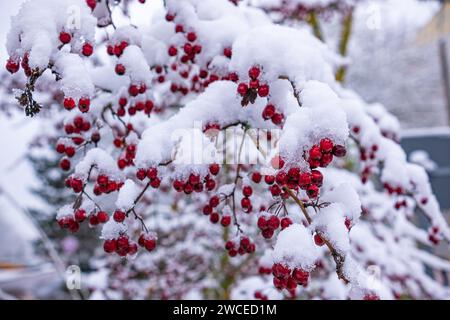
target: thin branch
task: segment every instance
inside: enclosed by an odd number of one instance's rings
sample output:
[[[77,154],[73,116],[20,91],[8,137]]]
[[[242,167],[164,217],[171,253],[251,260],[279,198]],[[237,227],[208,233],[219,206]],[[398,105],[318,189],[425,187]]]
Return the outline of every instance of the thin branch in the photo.
[[[336,272],[339,278],[345,282],[346,284],[350,282],[348,278],[345,276],[343,268],[345,260],[345,256],[341,255],[325,237],[321,231],[315,230],[323,240],[325,244],[328,248],[336,264]],[[284,187],[284,191],[288,193],[291,198],[298,204],[306,219],[309,225],[313,222],[304,204],[294,193],[290,188]]]

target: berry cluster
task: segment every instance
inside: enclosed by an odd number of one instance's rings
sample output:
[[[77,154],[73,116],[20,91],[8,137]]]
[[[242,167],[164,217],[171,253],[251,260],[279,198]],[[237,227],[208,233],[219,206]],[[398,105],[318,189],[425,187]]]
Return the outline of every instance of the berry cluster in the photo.
[[[262,113],[262,116],[264,120],[271,120],[274,125],[280,126],[283,124],[284,120],[284,114],[278,111],[275,106],[274,104],[267,104]]]
[[[209,168],[210,174],[206,175],[203,179],[197,174],[191,173],[186,180],[176,179],[173,183],[173,188],[178,192],[183,192],[186,194],[190,194],[193,192],[197,192],[197,193],[201,192],[205,189],[211,192],[216,186],[216,182],[211,175],[215,176],[219,173],[220,167],[216,164],[212,164]]]
[[[270,89],[269,85],[264,83],[260,83],[259,77],[261,73],[261,70],[259,66],[254,66],[249,69],[248,74],[249,78],[248,82],[241,82],[238,84],[237,91],[239,95],[243,98],[241,103],[243,107],[244,106],[248,105],[249,102],[253,104],[257,97],[257,96],[264,97],[268,97]]]
[[[241,206],[242,208],[245,213],[250,213],[252,210],[252,204],[250,198],[253,193],[253,190],[251,186],[245,185],[244,187],[243,185],[242,192],[243,197],[241,200]]]
[[[250,254],[254,252],[256,248],[255,244],[251,242],[251,241],[247,236],[242,236],[237,244],[235,241],[230,240],[226,242],[225,247],[225,248],[228,252],[229,257],[234,257],[238,255],[245,255],[246,253]]]
[[[309,278],[309,272],[304,270],[300,268],[296,268],[292,270],[288,267],[280,263],[275,263],[272,267],[272,273],[274,277],[273,282],[275,287],[279,290],[287,289],[290,293],[294,293],[298,285],[307,286]]]
[[[72,232],[74,233],[78,231],[80,226],[73,216],[66,216],[57,220],[59,226],[63,229],[67,229]]]
[[[120,57],[125,49],[130,44],[126,41],[119,41],[119,42],[112,44],[108,44],[106,48],[107,48],[107,53],[112,56],[115,55],[116,57]]]
[[[224,227],[228,227],[231,223],[231,216],[227,213],[221,215],[223,216],[220,216],[218,212],[213,209],[217,208],[221,200],[220,200],[219,196],[215,195],[210,198],[210,199],[208,204],[203,207],[203,214],[205,215],[209,215],[211,223],[215,224],[219,222],[219,219],[221,224]]]
[[[152,100],[148,99],[141,99],[129,104],[129,100],[125,97],[120,97],[118,103],[117,115],[120,117],[124,117],[128,111],[129,116],[133,116],[139,112],[142,112],[146,114],[146,115],[150,115],[154,107],[154,104]]]
[[[90,107],[90,98],[88,97],[81,97],[78,101],[78,108],[81,112],[85,113],[89,111]],[[63,105],[66,110],[70,110],[74,109],[77,104],[76,104],[75,100],[71,97],[65,97],[63,103]]]
[[[258,219],[257,223],[258,227],[262,232],[262,236],[267,239],[269,239],[273,237],[275,231],[281,226],[281,230],[283,230],[292,224],[292,220],[288,217],[285,217],[280,220],[279,216],[273,215],[261,215]]]
[[[331,139],[325,138],[320,141],[319,145],[314,145],[309,151],[305,158],[308,162],[311,168],[323,167],[327,167],[333,160],[333,156],[340,157],[344,157],[346,154],[346,150],[344,146],[340,145],[334,145]]]
[[[434,226],[429,229],[429,233],[428,237],[429,241],[435,245],[438,245],[440,241],[440,237],[439,233],[440,233],[439,227],[435,226]]]
[[[108,194],[112,192],[120,190],[124,183],[121,181],[117,181],[113,179],[110,179],[107,175],[101,174],[97,177],[96,183],[94,186],[93,190],[94,194],[98,196],[104,194]]]
[[[137,253],[138,248],[137,244],[133,241],[130,241],[130,240],[127,235],[122,234],[118,238],[114,239],[106,239],[103,245],[104,251],[107,253],[111,253],[116,252],[119,256],[124,257],[128,255],[132,256],[133,255]]]
[[[89,217],[89,223],[91,226],[95,226],[97,225],[106,223],[109,219],[109,215],[104,211],[99,211],[96,213],[92,213]]]
[[[145,169],[141,168],[137,170],[136,175],[137,178],[142,181],[146,179],[148,179],[151,187],[155,188],[159,188],[160,184],[161,184],[161,180],[158,176],[158,172],[157,168],[151,167],[153,168]]]
[[[156,234],[152,233],[145,233],[141,234],[138,240],[138,244],[145,249],[150,252],[154,250],[156,248],[156,244],[157,240]]]
[[[134,163],[134,159],[136,155],[137,147],[133,144],[129,144],[125,149],[119,158],[117,162],[119,169],[123,169],[128,166],[132,166]]]

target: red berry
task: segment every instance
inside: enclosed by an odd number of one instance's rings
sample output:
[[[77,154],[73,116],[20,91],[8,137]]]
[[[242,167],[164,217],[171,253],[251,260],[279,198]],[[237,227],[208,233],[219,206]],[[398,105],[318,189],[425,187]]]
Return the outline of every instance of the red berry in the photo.
[[[262,235],[265,239],[269,239],[273,237],[274,233],[275,230],[270,228],[268,228],[263,230],[262,231]]]
[[[292,220],[290,218],[286,217],[282,219],[280,225],[281,223],[281,229],[283,230],[293,224]]]
[[[115,251],[117,247],[117,244],[115,239],[105,240],[103,247],[105,252],[107,253],[111,253]]]
[[[320,166],[322,167],[326,167],[332,162],[333,158],[333,154],[329,153],[325,153],[327,154],[323,154],[321,159],[320,162]]]
[[[91,215],[89,218],[89,223],[91,226],[95,226],[99,224],[98,217],[95,215]]]
[[[131,96],[137,96],[139,93],[139,87],[138,89],[137,85],[130,85],[129,89],[128,91]]]
[[[91,136],[91,141],[95,143],[98,143],[100,141],[101,137],[99,132],[97,131],[96,131],[92,133]]]
[[[268,222],[266,218],[264,217],[266,216],[260,216],[258,219],[257,224],[259,229],[264,230],[268,228]]]
[[[314,236],[314,240],[316,245],[321,246],[323,246],[325,243],[323,239],[320,235],[316,233]]]
[[[265,84],[266,85],[260,85],[258,89],[258,95],[261,97],[267,97],[269,94],[269,86]]]
[[[157,168],[152,167],[147,170],[146,174],[149,179],[156,179],[158,176],[158,172]]]
[[[140,180],[141,180],[141,181],[145,179],[147,175],[147,171],[146,170],[141,168],[142,169],[138,169],[136,173],[136,177]]]
[[[277,113],[275,113],[271,118],[271,122],[272,120],[273,124],[277,125],[281,125],[284,119],[284,118],[283,114]]]
[[[209,170],[212,175],[216,175],[218,174],[220,170],[220,166],[217,164],[212,164],[209,166]]]
[[[260,183],[262,178],[262,175],[258,172],[253,172],[251,177],[252,181],[256,183]]]
[[[152,179],[150,183],[151,187],[156,189],[157,187],[158,189],[161,183],[161,180],[159,178],[155,178],[153,179]]]
[[[253,79],[257,79],[259,77],[260,73],[260,68],[258,66],[254,66],[250,68],[248,73],[249,77]]]
[[[250,80],[248,85],[249,87],[249,88],[253,89],[257,89],[259,86],[259,81],[257,80]]]
[[[218,213],[216,212],[214,212],[210,214],[210,221],[215,224],[218,222],[220,217]]]
[[[231,223],[231,216],[223,216],[221,219],[221,225],[224,227],[228,227]]]
[[[115,72],[119,75],[124,75],[126,71],[126,69],[124,65],[122,64],[117,64],[115,67]]]
[[[86,218],[87,217],[86,212],[84,209],[79,209],[75,211],[74,216],[76,221],[79,222],[83,222]]]
[[[191,42],[192,42],[196,41],[197,37],[196,33],[194,32],[189,32],[187,35],[187,40]]]
[[[60,32],[59,39],[63,44],[66,44],[70,42],[71,40],[71,35],[69,33],[65,32]]]
[[[57,144],[56,149],[57,152],[61,154],[65,152],[65,145],[63,144]]]
[[[242,208],[247,208],[251,207],[251,202],[249,198],[245,197],[241,199],[241,204]]]
[[[298,184],[300,188],[305,189],[310,185],[312,181],[311,176],[309,173],[305,172],[303,174],[302,172],[299,176]]]
[[[251,187],[249,186],[244,186],[242,192],[245,197],[250,197],[252,195],[253,191]]]
[[[109,216],[106,212],[102,211],[99,211],[97,214],[97,218],[99,223],[105,223],[109,220]]]
[[[243,96],[247,93],[248,89],[248,85],[245,83],[240,83],[237,88],[237,92],[242,96]]]
[[[282,192],[281,188],[277,185],[275,184],[271,186],[270,187],[269,189],[272,195],[272,196],[276,197],[280,195]]]
[[[232,48],[228,47],[224,48],[223,52],[224,56],[228,57],[226,58],[231,58],[232,54]]]
[[[306,285],[308,282],[309,274],[310,273],[302,269],[296,268],[293,272],[292,277],[296,280],[298,284],[302,285]]]
[[[209,205],[212,207],[217,207],[220,201],[219,197],[218,196],[214,196],[210,198]]]
[[[83,55],[88,57],[92,55],[93,51],[93,46],[89,43],[85,43],[82,48],[82,53]]]
[[[94,10],[97,4],[97,0],[86,0],[87,5],[92,9],[90,10]]]
[[[207,205],[203,207],[203,213],[204,215],[208,215],[212,213],[212,207],[209,205]]]
[[[330,139],[326,138],[325,138],[320,141],[320,148],[323,153],[328,153],[332,152],[333,148],[333,143]]]
[[[71,170],[70,169],[71,165],[70,160],[66,159],[68,158],[64,158],[60,161],[60,165],[59,163],[61,169],[65,171]]]
[[[335,145],[333,148],[332,153],[337,157],[344,157],[346,154],[346,148],[344,146],[340,145]]]
[[[272,118],[274,115],[276,111],[275,105],[269,104],[264,108],[262,115],[263,119],[267,120]]]
[[[229,251],[229,250],[233,249],[235,245],[233,241],[227,241],[225,245],[225,249]]]
[[[307,192],[308,196],[312,199],[317,198],[319,192],[319,188],[315,185],[314,186],[313,184],[308,187]]]
[[[10,58],[11,59],[8,59],[5,68],[6,66],[6,70],[12,74],[17,72],[18,71],[20,67],[19,63]]]
[[[322,156],[322,153],[320,147],[316,145],[314,145],[309,151],[309,158],[315,160],[320,160]]]
[[[318,186],[319,187],[321,187],[323,182],[323,176],[321,172],[317,170],[312,170],[311,173],[311,177],[312,183]]]
[[[154,250],[156,247],[156,239],[152,238],[148,239],[146,239],[144,243],[144,246],[146,250],[150,252]]]
[[[278,217],[273,215],[269,218],[268,223],[268,227],[272,229],[277,229],[280,225],[280,221]]]
[[[74,99],[70,97],[66,97],[64,100],[63,105],[64,103],[64,108],[67,110],[72,110],[76,105],[75,101]]]
[[[178,49],[174,46],[170,46],[168,50],[168,55],[171,56],[176,56],[178,52]]]
[[[272,175],[266,175],[264,178],[266,184],[271,185],[274,183],[275,179],[276,178]]]
[[[80,98],[78,105],[80,111],[84,113],[88,112],[90,107],[90,99],[86,97],[82,97],[84,98]]]
[[[352,222],[349,218],[345,218],[345,224],[346,228],[350,231],[350,230],[352,226]]]
[[[184,28],[183,25],[176,25],[175,27],[175,31],[176,33],[180,33],[184,32]]]
[[[119,223],[124,221],[126,216],[125,212],[124,212],[120,210],[116,210],[113,215],[113,219],[117,222],[119,222]]]
[[[174,20],[175,16],[175,15],[168,13],[167,13],[165,17],[166,21],[170,21],[169,22]]]
[[[134,243],[130,243],[128,247],[128,253],[129,255],[133,255],[137,252],[138,248],[136,244],[137,243],[132,242]]]

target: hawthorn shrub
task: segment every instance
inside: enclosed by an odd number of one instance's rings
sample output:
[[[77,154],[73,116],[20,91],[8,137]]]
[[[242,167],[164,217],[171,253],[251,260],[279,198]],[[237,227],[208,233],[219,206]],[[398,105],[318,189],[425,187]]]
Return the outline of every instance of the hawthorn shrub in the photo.
[[[260,299],[303,298],[342,299],[449,298],[449,289],[431,277],[425,270],[449,270],[449,263],[429,252],[428,247],[450,240],[450,232],[423,168],[409,163],[399,144],[399,123],[379,104],[370,105],[336,81],[334,72],[341,66],[342,59],[306,29],[273,23],[271,10],[263,10],[235,0],[166,0],[163,9],[154,11],[148,28],[135,27],[128,15],[128,6],[147,5],[144,1],[29,0],[13,20],[7,41],[9,57],[6,67],[17,85],[15,96],[27,115],[42,117],[48,127],[42,134],[54,143],[53,155],[59,157],[59,167],[66,175],[65,185],[76,197],[58,210],[56,220],[60,227],[74,234],[85,224],[102,239],[102,248],[91,259],[99,271],[87,279],[96,298],[175,298],[198,297]],[[311,10],[300,1],[291,1],[302,6],[275,11],[289,15],[295,10]],[[429,228],[416,224],[415,214],[428,218]],[[115,24],[113,12],[122,11],[121,25]]]

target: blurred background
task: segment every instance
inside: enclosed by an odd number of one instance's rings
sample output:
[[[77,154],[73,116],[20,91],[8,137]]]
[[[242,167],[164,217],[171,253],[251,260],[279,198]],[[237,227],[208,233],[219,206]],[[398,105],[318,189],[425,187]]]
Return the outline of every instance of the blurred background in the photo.
[[[399,119],[402,127],[402,142],[412,161],[426,166],[443,210],[450,208],[450,198],[445,186],[450,182],[450,85],[448,60],[450,56],[448,45],[450,34],[450,3],[443,1],[395,0],[363,1],[353,12],[352,29],[346,53],[349,65],[344,82],[369,102],[382,104]],[[79,246],[78,240],[69,236],[63,236],[62,248],[54,248],[52,242],[47,240],[45,234],[49,234],[49,222],[45,219],[37,219],[38,213],[48,212],[53,215],[53,206],[41,200],[42,192],[37,192],[43,182],[38,173],[45,169],[36,167],[36,162],[30,161],[29,146],[39,127],[36,119],[25,118],[20,110],[11,109],[0,113],[0,149],[2,153],[0,160],[0,298],[36,298],[69,297],[64,291],[62,281],[65,270],[57,252],[62,250],[69,253]],[[4,45],[11,17],[17,13],[23,0],[0,1],[0,61],[6,61],[7,55]],[[331,17],[324,30],[329,39],[333,39],[334,28]],[[150,21],[150,17],[144,15],[135,23],[144,25]],[[160,1],[147,1],[149,6],[161,6]],[[7,99],[4,89],[0,89],[0,100]],[[83,257],[77,257],[77,263],[83,263]]]

